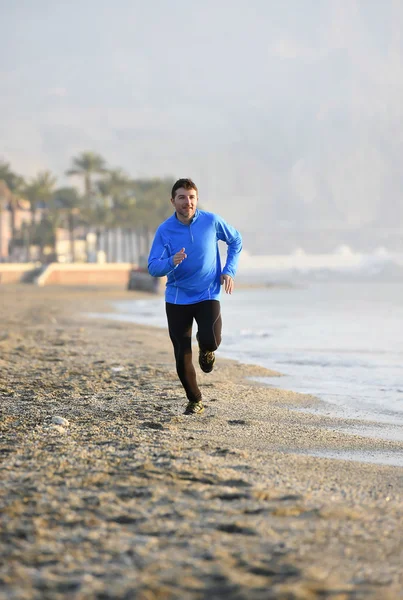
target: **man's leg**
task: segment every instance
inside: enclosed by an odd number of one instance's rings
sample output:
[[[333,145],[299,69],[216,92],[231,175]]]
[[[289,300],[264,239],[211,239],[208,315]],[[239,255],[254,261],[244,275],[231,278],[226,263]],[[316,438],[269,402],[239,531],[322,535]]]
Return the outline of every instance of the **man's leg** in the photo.
[[[196,310],[195,317],[198,327],[197,339],[199,344],[199,364],[202,370],[207,373],[212,371],[214,365],[215,359],[214,351],[218,348],[221,342],[222,321],[221,317],[220,302],[217,300],[208,300],[195,304]]]
[[[177,374],[185,390],[189,402],[196,403],[201,401],[202,395],[196,380],[196,373],[192,361],[192,354],[191,341],[194,307],[196,305],[177,305],[166,302],[166,311],[170,338],[173,344],[176,363]]]

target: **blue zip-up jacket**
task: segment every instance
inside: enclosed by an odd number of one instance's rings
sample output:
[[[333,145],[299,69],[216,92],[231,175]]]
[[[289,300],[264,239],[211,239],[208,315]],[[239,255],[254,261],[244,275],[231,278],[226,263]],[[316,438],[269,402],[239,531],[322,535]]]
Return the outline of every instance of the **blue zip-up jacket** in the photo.
[[[165,298],[167,303],[182,304],[191,304],[202,301],[220,299],[221,285],[220,279],[222,274],[228,274],[234,279],[242,246],[242,239],[239,232],[218,215],[197,209],[190,225],[183,224],[177,217],[175,213],[160,225],[157,229],[148,260],[148,269],[150,274],[155,277],[167,276],[167,280]],[[226,264],[222,270],[218,245],[218,240],[224,241],[228,245]],[[188,257],[178,265],[174,267],[173,256],[183,248]]]

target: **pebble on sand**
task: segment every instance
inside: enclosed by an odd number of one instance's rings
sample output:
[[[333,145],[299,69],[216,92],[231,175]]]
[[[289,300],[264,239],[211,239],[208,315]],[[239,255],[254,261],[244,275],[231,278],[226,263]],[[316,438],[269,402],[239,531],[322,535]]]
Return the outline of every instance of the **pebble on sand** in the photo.
[[[70,424],[68,420],[60,416],[52,416],[52,423],[58,425],[60,425],[66,427]]]
[[[54,424],[51,424],[49,428],[52,432],[57,432],[62,434],[67,433],[67,431],[63,426]]]

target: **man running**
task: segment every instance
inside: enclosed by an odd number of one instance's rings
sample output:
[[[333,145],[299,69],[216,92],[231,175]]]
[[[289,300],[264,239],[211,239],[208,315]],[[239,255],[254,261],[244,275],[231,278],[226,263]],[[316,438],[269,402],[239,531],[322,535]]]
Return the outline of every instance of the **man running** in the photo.
[[[194,181],[185,178],[177,180],[172,189],[171,202],[175,210],[174,214],[161,224],[157,229],[148,260],[148,269],[150,274],[155,277],[167,276],[165,299],[169,333],[174,349],[177,372],[189,401],[184,414],[198,414],[203,412],[202,394],[197,384],[196,373],[193,365],[191,341],[193,320],[197,323],[198,331],[196,336],[199,346],[199,366],[206,374],[212,371],[215,360],[214,351],[220,346],[222,324],[219,299],[222,284],[227,294],[232,294],[238,260],[242,247],[242,239],[239,232],[215,214],[197,209],[198,191]],[[224,241],[228,245],[226,263],[222,270],[218,246],[218,240]]]

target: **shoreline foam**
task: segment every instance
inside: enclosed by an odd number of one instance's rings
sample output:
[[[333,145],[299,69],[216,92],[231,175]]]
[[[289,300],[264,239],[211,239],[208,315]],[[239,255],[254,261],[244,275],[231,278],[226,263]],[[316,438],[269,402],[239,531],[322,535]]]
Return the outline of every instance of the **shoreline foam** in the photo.
[[[219,351],[217,355],[220,361],[226,361],[237,366],[242,372],[244,378],[252,383],[254,381],[257,385],[267,389],[281,390],[286,393],[294,394],[293,398],[296,402],[290,404],[286,407],[299,413],[311,414],[318,418],[318,426],[346,435],[371,439],[373,445],[357,448],[355,443],[350,453],[346,450],[340,451],[339,456],[343,456],[347,460],[368,462],[376,464],[392,464],[396,466],[403,466],[403,426],[380,422],[370,419],[366,420],[349,414],[347,408],[332,404],[315,396],[274,386],[269,382],[271,377],[282,377],[281,373],[257,364],[240,362],[230,358]],[[158,329],[165,332],[165,329],[157,325],[150,325],[137,322],[134,315],[128,315],[119,312],[118,308],[113,302],[114,312],[89,313],[85,316],[92,318],[100,318]],[[312,456],[318,456],[318,449],[312,449]],[[394,442],[398,445],[388,447],[386,442]],[[385,452],[385,462],[382,463],[382,452]],[[334,449],[332,456],[336,458],[338,454]],[[327,457],[328,453],[324,450],[322,456]],[[371,436],[371,428],[375,434]],[[396,454],[391,455],[394,449]],[[376,454],[372,455],[375,449]],[[384,441],[386,446],[382,445]]]

